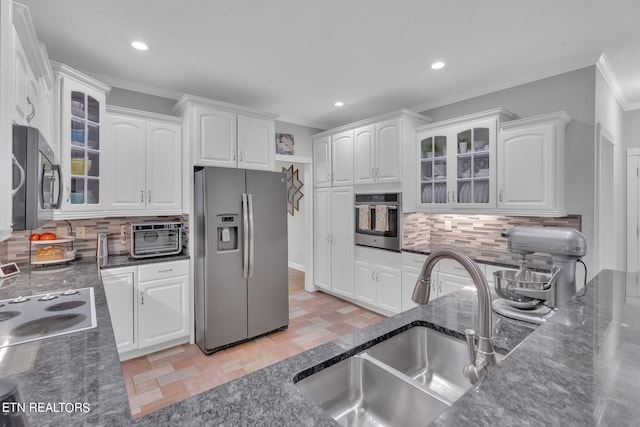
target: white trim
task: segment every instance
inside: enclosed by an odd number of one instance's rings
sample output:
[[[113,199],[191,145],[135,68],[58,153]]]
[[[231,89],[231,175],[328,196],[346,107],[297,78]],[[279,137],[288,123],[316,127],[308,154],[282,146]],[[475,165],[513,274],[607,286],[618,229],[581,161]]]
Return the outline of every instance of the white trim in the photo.
[[[627,111],[628,107],[624,94],[618,81],[613,71],[609,65],[604,52],[603,52],[599,58],[596,64],[597,69],[599,70],[603,78],[623,110]]]
[[[313,140],[314,140],[340,132],[348,131],[360,127],[372,124],[379,122],[397,118],[406,118],[415,120],[425,125],[432,122],[431,118],[422,114],[417,113],[414,111],[406,109],[401,109],[369,118],[321,132],[313,135]]]
[[[438,129],[447,127],[456,126],[462,123],[469,123],[484,120],[491,118],[497,117],[499,125],[506,121],[517,119],[518,116],[511,112],[502,108],[498,108],[481,112],[440,121],[417,127],[416,132],[438,128]]]
[[[250,108],[238,105],[187,94],[183,94],[172,109],[172,113],[176,115],[183,115],[187,108],[193,106],[199,106],[234,113],[248,115],[253,117],[266,119],[275,121],[279,115],[260,111]]]
[[[289,261],[288,263],[288,267],[292,269],[299,270],[297,271],[305,272],[305,266],[300,264]]]
[[[142,83],[97,73],[87,73],[95,78],[117,88],[154,96],[175,100],[177,101],[184,93],[176,91]]]
[[[287,163],[291,163],[308,164],[312,163],[312,158],[310,157],[302,156],[298,156],[282,155],[276,154],[275,157],[275,161],[278,162]]]
[[[108,105],[106,107],[106,114],[117,114],[136,117],[139,118],[151,120],[157,120],[161,121],[170,122],[182,125],[184,120],[182,117],[177,116],[173,116],[138,110],[123,107]]]
[[[322,130],[326,130],[331,128],[332,126],[326,123],[316,122],[311,122],[304,120],[302,120],[287,116],[283,116],[279,116],[277,121],[280,122],[298,125],[317,129]]]
[[[64,64],[53,61],[51,61],[51,67],[55,75],[56,74],[61,74],[65,76],[75,80],[96,90],[102,92],[106,94],[110,92],[111,88],[110,86],[98,80],[93,77],[83,73]]]
[[[603,197],[600,188],[601,180],[604,175],[601,166],[602,157],[601,155],[603,150],[606,146],[606,142],[610,143],[612,156],[611,159],[611,167],[613,168],[616,141],[612,134],[599,122],[596,125],[596,146],[594,160],[594,169],[595,173],[594,182],[594,243],[595,252],[594,255],[594,263],[597,272],[605,268],[614,268],[610,265],[606,266],[601,265],[603,256],[601,252],[602,248],[601,236],[603,227],[602,220],[600,217],[602,198]],[[615,206],[606,206],[606,210],[613,209],[615,219]],[[612,242],[613,249],[615,253],[615,244]],[[616,253],[610,255],[614,258]],[[613,238],[612,235],[607,237]],[[613,181],[610,183],[613,185]]]
[[[539,123],[547,123],[555,121],[565,126],[572,120],[569,114],[563,111],[558,111],[560,112],[546,114],[524,118],[503,123],[499,124],[500,130],[506,130],[514,127],[518,127],[524,125],[529,125],[527,126],[535,125]]]
[[[640,148],[630,148],[626,150],[626,155],[629,156],[640,156]]]

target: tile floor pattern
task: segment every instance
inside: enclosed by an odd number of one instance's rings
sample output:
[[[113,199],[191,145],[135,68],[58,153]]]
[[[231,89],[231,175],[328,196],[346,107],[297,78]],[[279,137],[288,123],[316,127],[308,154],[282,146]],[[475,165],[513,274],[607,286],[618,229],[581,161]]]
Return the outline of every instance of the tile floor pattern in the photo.
[[[229,381],[334,339],[355,330],[379,322],[382,316],[322,292],[304,292],[304,273],[289,269],[289,300],[290,320],[289,329],[206,356],[194,345],[186,344],[121,363],[132,414],[136,418],[170,405]]]

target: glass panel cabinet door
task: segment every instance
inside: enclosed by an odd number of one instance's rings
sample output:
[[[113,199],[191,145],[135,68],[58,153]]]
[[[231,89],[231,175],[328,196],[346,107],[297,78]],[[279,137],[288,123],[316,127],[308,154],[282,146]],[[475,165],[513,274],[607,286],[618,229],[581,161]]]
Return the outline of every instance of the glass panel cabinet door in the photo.
[[[433,135],[420,140],[420,202],[423,204],[444,204],[448,202],[447,179],[447,136],[441,135]]]
[[[101,158],[100,135],[101,116],[100,111],[100,102],[90,95],[81,91],[70,91],[71,110],[70,125],[71,130],[70,139],[71,150],[70,171],[71,178],[69,204],[74,205],[96,205],[100,203],[100,162]]]
[[[457,143],[456,164],[457,169],[456,176],[456,202],[459,204],[488,204],[490,201],[490,148],[489,144],[490,140],[490,129],[486,127],[474,127],[457,133],[456,138]]]

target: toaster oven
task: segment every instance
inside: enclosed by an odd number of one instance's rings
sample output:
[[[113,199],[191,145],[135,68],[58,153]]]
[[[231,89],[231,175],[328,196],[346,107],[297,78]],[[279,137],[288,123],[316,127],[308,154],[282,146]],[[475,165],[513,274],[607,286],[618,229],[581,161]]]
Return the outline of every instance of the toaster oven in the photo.
[[[143,258],[179,254],[182,250],[182,223],[178,222],[152,222],[148,223],[130,224],[131,236],[129,250],[130,256],[134,258]]]

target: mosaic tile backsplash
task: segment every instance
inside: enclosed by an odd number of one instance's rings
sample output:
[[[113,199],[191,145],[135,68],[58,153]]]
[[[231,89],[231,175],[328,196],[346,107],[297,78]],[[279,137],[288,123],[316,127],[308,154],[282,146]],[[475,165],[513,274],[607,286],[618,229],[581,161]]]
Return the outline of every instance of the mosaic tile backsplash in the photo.
[[[127,254],[130,236],[129,223],[137,223],[161,221],[171,222],[175,221],[183,223],[182,237],[183,248],[188,248],[188,241],[189,219],[188,215],[177,216],[131,217],[116,217],[61,221],[53,221],[38,229],[32,231],[35,233],[52,232],[57,234],[57,228],[64,228],[68,234],[76,234],[76,227],[85,227],[85,239],[76,239],[73,243],[73,247],[76,251],[76,257],[96,257],[97,233],[108,233],[108,245],[109,253],[113,255]],[[11,238],[0,244],[0,261],[5,262],[15,262],[19,264],[29,263],[29,231],[21,231],[12,233]],[[127,225],[127,235],[124,244],[120,239],[120,225]],[[69,233],[69,226],[74,232]]]
[[[429,252],[437,248],[456,248],[467,253],[475,260],[517,265],[521,257],[508,251],[506,239],[501,236],[501,231],[517,225],[571,227],[581,231],[581,215],[571,215],[559,218],[507,216],[436,214],[412,213],[403,215],[403,249]],[[544,268],[551,268],[551,257],[544,254],[536,253],[527,257],[531,267]],[[451,231],[445,231],[445,221],[451,221]]]

